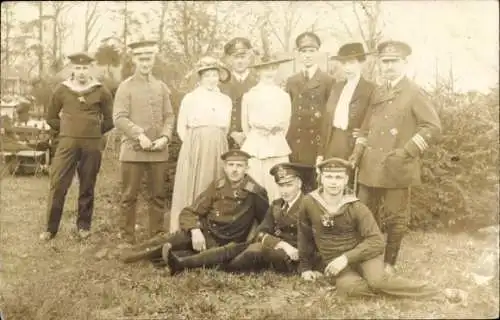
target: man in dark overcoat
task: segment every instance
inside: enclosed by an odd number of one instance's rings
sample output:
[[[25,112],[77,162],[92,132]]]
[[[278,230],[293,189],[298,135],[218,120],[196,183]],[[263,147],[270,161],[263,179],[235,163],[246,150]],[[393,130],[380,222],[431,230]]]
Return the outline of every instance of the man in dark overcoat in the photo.
[[[393,273],[403,236],[406,232],[409,221],[409,187],[420,183],[420,156],[437,138],[441,131],[441,123],[435,109],[425,92],[405,75],[406,59],[411,53],[411,48],[408,44],[398,41],[389,41],[378,44],[378,49],[382,74],[386,82],[375,90],[356,145],[350,160],[353,165],[359,165],[359,191],[358,196],[372,211],[381,229],[387,233],[385,261],[387,271]],[[383,211],[378,209],[383,202]]]
[[[289,129],[287,135],[287,140],[292,152],[290,155],[290,161],[293,162],[311,165],[315,165],[319,148],[322,142],[321,129],[322,118],[325,116],[325,107],[334,82],[333,78],[324,71],[320,70],[316,62],[318,55],[318,51],[321,45],[321,40],[315,33],[309,32],[305,32],[296,37],[296,45],[302,59],[304,69],[289,78],[286,84],[286,91],[290,94],[292,105],[292,115]],[[315,176],[313,172],[311,176],[306,178],[304,182],[306,187],[306,192],[315,188]]]
[[[91,221],[94,207],[94,190],[98,173],[101,165],[101,139],[104,134],[113,128],[112,109],[112,97],[109,91],[99,82],[89,76],[89,66],[95,60],[86,53],[78,53],[68,56],[73,68],[72,78],[66,80],[57,87],[48,106],[46,123],[57,133],[59,141],[50,172],[50,190],[47,208],[48,214],[48,221],[47,230],[40,235],[41,240],[51,240],[58,231],[64,207],[65,198],[76,171],[78,175],[79,187],[77,228],[80,238],[87,238],[90,234]]]
[[[256,85],[258,81],[258,77],[253,69],[249,69],[252,53],[251,54],[252,46],[248,39],[241,37],[236,37],[229,41],[224,47],[224,52],[231,66],[232,75],[229,81],[220,85],[221,92],[229,96],[232,100],[233,106],[231,116],[231,120],[229,134],[229,145],[230,149],[238,148],[242,145],[244,138],[241,125],[241,103],[243,95],[250,89]]]

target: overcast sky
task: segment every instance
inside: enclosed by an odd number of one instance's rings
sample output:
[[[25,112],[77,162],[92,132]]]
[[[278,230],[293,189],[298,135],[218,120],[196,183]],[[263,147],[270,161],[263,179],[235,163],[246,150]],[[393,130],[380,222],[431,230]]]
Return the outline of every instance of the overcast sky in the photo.
[[[414,49],[410,60],[411,66],[410,74],[415,74],[416,81],[425,86],[435,82],[436,62],[441,76],[447,76],[452,63],[457,90],[475,90],[484,91],[496,84],[498,80],[499,58],[498,2],[484,0],[472,1],[442,1],[386,1],[382,2],[383,22],[383,33],[386,38],[394,38],[408,42]],[[333,36],[333,29],[342,31],[343,26],[336,15],[330,11],[325,11],[325,4],[312,1],[305,3],[298,3],[302,15],[301,24],[294,32],[294,37],[305,29],[318,17],[318,32],[323,39],[323,50],[333,54],[343,42],[362,40],[355,33],[351,39],[345,32],[345,37]],[[64,45],[64,53],[81,50],[83,41],[83,20],[84,4],[77,4],[68,12],[74,25],[71,34]],[[100,23],[106,24],[98,39],[120,31],[120,23],[111,21],[109,12],[102,10]],[[25,4],[19,4],[15,13],[19,19],[28,20],[36,18],[37,10]],[[355,31],[357,24],[349,2],[345,2],[345,6],[339,12],[349,27]],[[158,3],[142,2],[130,2],[129,8],[140,12],[157,7]],[[238,6],[252,6],[253,11],[264,10],[269,3],[261,2],[238,2]],[[252,37],[247,28],[235,30],[233,35]],[[104,4],[103,8],[115,6],[115,2],[109,1]],[[148,26],[155,28],[159,21],[151,21]]]

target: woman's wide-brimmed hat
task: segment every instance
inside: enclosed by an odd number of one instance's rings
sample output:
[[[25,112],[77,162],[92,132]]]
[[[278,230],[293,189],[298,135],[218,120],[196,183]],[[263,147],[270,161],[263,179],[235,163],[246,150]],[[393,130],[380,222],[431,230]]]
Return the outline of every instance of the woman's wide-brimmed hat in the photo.
[[[285,57],[267,56],[263,56],[260,60],[260,61],[250,66],[250,68],[254,68],[258,69],[259,68],[268,67],[281,64],[284,63],[295,60],[291,57]]]
[[[341,61],[352,59],[356,59],[360,61],[364,61],[369,53],[365,53],[362,43],[356,42],[354,43],[348,43],[341,46],[336,56],[333,56],[329,59]]]
[[[229,81],[231,77],[231,73],[228,68],[223,65],[220,61],[215,58],[208,56],[204,56],[206,57],[201,58],[196,65],[196,66],[194,71],[200,74],[204,71],[209,70],[218,70],[220,76],[220,80],[221,82],[225,82]]]

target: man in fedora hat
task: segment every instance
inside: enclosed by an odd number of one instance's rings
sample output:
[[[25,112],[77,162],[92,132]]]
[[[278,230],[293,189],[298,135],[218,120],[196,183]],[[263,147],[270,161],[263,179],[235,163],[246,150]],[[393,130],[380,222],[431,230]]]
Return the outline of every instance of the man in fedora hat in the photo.
[[[366,54],[361,43],[347,43],[340,47],[337,55],[331,58],[341,63],[345,76],[345,80],[336,83],[333,87],[329,98],[326,105],[326,110],[321,131],[322,143],[318,153],[317,163],[321,162],[325,158],[337,157],[347,160],[352,153],[354,147],[354,143],[366,113],[370,97],[375,87],[373,83],[365,79],[361,73],[363,64],[366,58]]]
[[[242,145],[244,138],[241,126],[241,101],[244,93],[257,84],[258,78],[254,72],[249,67],[252,55],[252,45],[248,39],[241,37],[236,37],[224,45],[224,53],[230,64],[232,75],[229,81],[220,85],[221,91],[232,98],[233,105],[229,135],[230,148],[238,148]]]
[[[181,231],[151,241],[135,248],[124,255],[123,261],[127,263],[133,262],[143,259],[149,259],[161,266],[168,265],[172,274],[178,273],[184,269],[189,269],[207,266],[224,265],[244,250],[247,246],[247,239],[254,221],[261,222],[269,206],[266,191],[247,174],[249,155],[242,150],[231,150],[221,155],[224,162],[224,177],[213,181],[207,189],[189,206],[184,209],[181,214]]]
[[[78,236],[83,239],[89,237],[94,204],[94,190],[101,163],[101,139],[104,134],[113,128],[112,111],[112,98],[110,92],[99,82],[89,76],[89,67],[94,59],[84,52],[68,55],[72,68],[72,77],[62,82],[56,89],[52,96],[46,119],[47,123],[57,134],[59,141],[50,172],[50,188],[47,208],[48,214],[47,230],[40,235],[41,240],[51,240],[58,232],[64,206],[65,198],[76,171],[79,179],[79,190],[77,228]]]
[[[376,89],[370,101],[370,105],[350,160],[354,166],[359,165],[359,197],[372,211],[381,229],[387,233],[387,237],[384,260],[388,271],[393,273],[402,240],[409,221],[409,186],[420,184],[420,156],[441,133],[441,124],[434,107],[424,92],[411,80],[405,76],[406,60],[412,51],[409,45],[400,41],[387,41],[379,44],[378,51],[384,84]],[[383,211],[378,209],[383,201]]]
[[[332,77],[325,72],[321,71],[316,62],[321,42],[320,38],[314,33],[310,32],[305,32],[296,37],[296,45],[305,69],[287,79],[286,90],[290,95],[292,103],[292,116],[289,131],[288,129],[287,139],[291,149],[290,161],[310,165],[315,165],[318,152],[321,145],[322,138],[321,133],[321,123],[325,113],[325,107],[334,81]],[[313,171],[310,177],[305,178],[304,183],[308,191],[315,189],[315,176]]]
[[[135,66],[135,73],[120,84],[117,90],[114,102],[114,118],[115,126],[123,133],[119,159],[121,163],[122,190],[121,209],[121,231],[120,236],[129,244],[135,241],[134,231],[135,227],[137,198],[143,175],[147,173],[147,184],[150,198],[148,203],[149,207],[149,234],[153,236],[163,231],[166,197],[164,185],[166,165],[168,158],[168,144],[171,139],[174,122],[174,116],[170,100],[170,93],[166,84],[156,78],[151,74],[158,48],[155,41],[144,40],[130,43],[129,48],[131,49]]]

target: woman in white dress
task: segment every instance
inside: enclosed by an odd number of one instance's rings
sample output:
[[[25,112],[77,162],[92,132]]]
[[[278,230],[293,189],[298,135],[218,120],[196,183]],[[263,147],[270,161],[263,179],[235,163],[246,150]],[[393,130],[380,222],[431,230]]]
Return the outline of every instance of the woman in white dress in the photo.
[[[271,59],[252,66],[259,72],[259,83],[245,94],[242,99],[242,128],[245,135],[245,141],[240,149],[253,156],[249,161],[249,175],[253,178],[267,190],[270,202],[280,197],[278,189],[273,177],[269,172],[274,165],[284,162],[288,162],[291,150],[287,143],[286,138],[291,116],[291,103],[290,96],[277,83],[277,75],[279,64],[293,59]]]
[[[170,233],[179,230],[179,216],[184,207],[191,205],[196,197],[207,188],[210,183],[223,176],[223,163],[219,156],[228,150],[227,136],[231,118],[232,102],[229,96],[221,93],[218,87],[219,82],[229,81],[230,75],[229,70],[222,66],[214,57],[204,57],[199,61],[195,70],[199,77],[199,86],[184,96],[180,106],[177,122],[177,132],[182,143],[177,164],[170,216]]]

